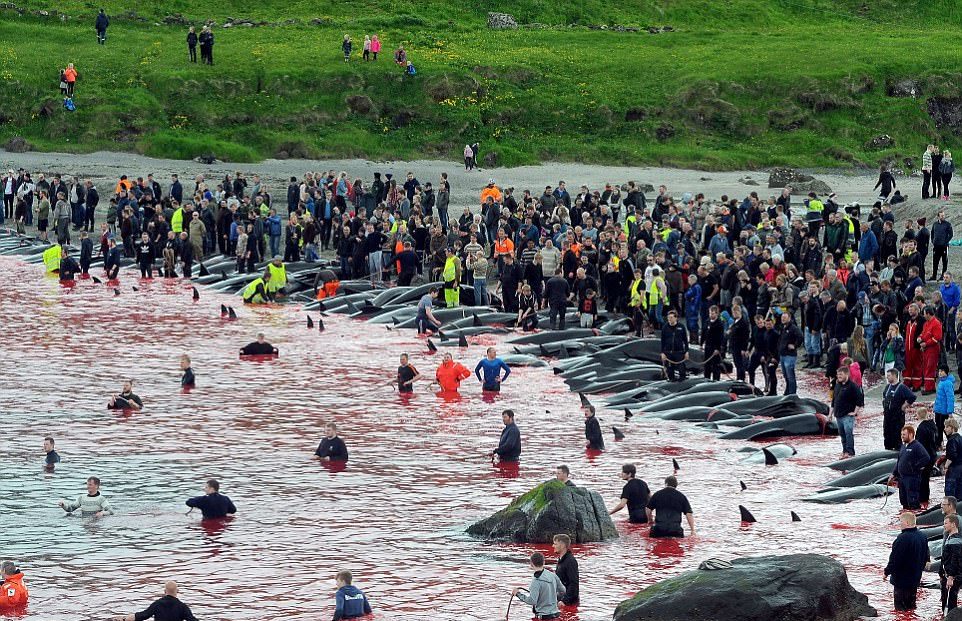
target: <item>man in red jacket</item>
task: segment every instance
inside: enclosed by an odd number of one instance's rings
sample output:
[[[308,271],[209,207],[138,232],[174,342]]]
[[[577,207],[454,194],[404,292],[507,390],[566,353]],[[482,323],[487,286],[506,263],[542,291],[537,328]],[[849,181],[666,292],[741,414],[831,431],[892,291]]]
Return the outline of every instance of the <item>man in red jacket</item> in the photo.
[[[913,303],[908,306],[909,316],[905,328],[905,383],[912,391],[919,391],[922,387],[923,366],[922,359],[922,351],[920,346],[924,320],[919,314],[918,304]]]
[[[919,346],[921,350],[922,364],[922,374],[924,379],[923,394],[932,394],[935,390],[935,381],[940,353],[940,345],[943,334],[942,324],[935,316],[935,309],[931,306],[926,306],[924,310],[925,322],[919,337]]]
[[[453,361],[453,357],[450,353],[446,353],[443,358],[443,362],[438,368],[436,372],[436,379],[443,392],[457,392],[461,382],[463,380],[471,375],[470,371],[461,364]]]
[[[0,575],[3,581],[0,591],[0,613],[4,613],[21,610],[26,606],[28,598],[28,591],[23,582],[23,575],[12,561],[4,561],[0,567]]]

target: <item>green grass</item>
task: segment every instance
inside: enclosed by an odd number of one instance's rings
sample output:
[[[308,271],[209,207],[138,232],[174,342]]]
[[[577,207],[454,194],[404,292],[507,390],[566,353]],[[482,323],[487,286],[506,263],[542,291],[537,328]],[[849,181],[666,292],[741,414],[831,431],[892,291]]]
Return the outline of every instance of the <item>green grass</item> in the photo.
[[[484,28],[485,12],[466,0],[382,3],[296,2],[286,3],[214,0],[200,4],[177,0],[137,5],[136,12],[148,21],[114,17],[106,46],[97,46],[91,24],[97,6],[85,0],[64,0],[56,8],[72,17],[65,22],[0,11],[0,145],[13,135],[24,136],[36,149],[61,151],[124,150],[161,157],[188,158],[210,153],[226,161],[254,161],[268,157],[459,158],[465,142],[481,141],[484,152],[496,154],[498,165],[521,165],[550,160],[731,169],[785,164],[808,167],[871,165],[884,157],[916,156],[932,140],[952,146],[954,137],[937,130],[925,110],[925,100],[886,98],[886,80],[920,77],[928,95],[962,96],[962,46],[954,35],[962,21],[962,2],[902,0],[730,0],[636,0],[626,3],[499,0],[487,6],[552,28],[496,32]],[[198,24],[203,19],[299,20],[299,26],[216,29],[215,67],[187,64],[184,27],[153,25],[175,12]],[[56,76],[65,62],[75,62],[80,73],[74,114],[61,109]],[[677,31],[655,35],[563,27],[568,24],[672,25]],[[360,63],[359,50],[364,32],[378,32],[385,44],[379,63]],[[401,41],[419,70],[414,79],[403,80],[390,54]],[[355,63],[342,63],[339,42],[345,31],[355,37]],[[867,151],[864,143],[881,132],[895,137],[895,148]],[[350,96],[368,96],[375,109],[366,114],[352,114],[346,102]],[[113,0],[104,4],[111,15],[127,11],[131,4]],[[42,102],[53,100],[53,114],[39,114]],[[626,121],[627,110],[640,112],[642,120]],[[29,0],[20,5],[35,9],[51,6]],[[309,24],[317,16],[327,21],[321,27]]]

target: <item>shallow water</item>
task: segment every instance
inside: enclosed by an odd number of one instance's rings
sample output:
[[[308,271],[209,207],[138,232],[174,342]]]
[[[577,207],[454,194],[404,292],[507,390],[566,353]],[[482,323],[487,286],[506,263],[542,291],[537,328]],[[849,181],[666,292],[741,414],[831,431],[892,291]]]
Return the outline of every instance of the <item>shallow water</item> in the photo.
[[[830,507],[796,501],[836,475],[824,465],[841,453],[837,437],[792,440],[800,455],[772,467],[741,463],[743,441],[721,441],[689,424],[635,419],[626,425],[619,410],[600,414],[609,451],[586,456],[579,400],[549,369],[516,368],[499,396],[485,400],[473,379],[464,383],[460,400],[441,399],[424,384],[407,400],[389,388],[400,352],[409,352],[420,371],[431,376],[439,360],[412,331],[398,332],[337,316],[325,318],[326,332],[307,331],[304,313],[293,307],[242,309],[238,299],[201,291],[201,301],[192,302],[189,283],[121,278],[121,295],[85,280],[70,289],[41,274],[42,268],[0,258],[0,312],[8,335],[0,402],[5,469],[0,486],[0,556],[19,560],[32,596],[26,618],[50,620],[84,619],[141,610],[158,595],[165,580],[176,579],[198,619],[316,620],[333,613],[334,573],[349,568],[374,605],[377,619],[503,619],[511,586],[527,586],[529,546],[485,544],[462,535],[469,522],[496,510],[552,473],[555,464],[568,463],[576,481],[600,492],[613,505],[621,492],[620,465],[631,460],[654,491],[678,459],[680,487],[694,506],[699,536],[682,540],[650,540],[645,527],[628,525],[624,514],[615,517],[621,540],[577,547],[582,579],[582,605],[564,616],[570,621],[609,620],[616,604],[643,587],[713,557],[822,551],[844,562],[854,586],[867,593],[883,619],[893,619],[889,587],[880,580],[897,520],[898,500],[868,500]],[[240,511],[235,519],[214,526],[202,525],[196,512],[185,516],[184,498],[200,494],[208,477],[217,477]],[[486,456],[497,443],[503,408],[516,409],[525,447],[519,471],[496,470]],[[117,515],[100,519],[65,517],[56,501],[84,493],[84,479],[98,475]],[[324,468],[312,456],[327,420],[337,420],[352,459],[341,472]],[[858,452],[881,449],[880,407],[872,402],[855,433]],[[147,407],[126,417],[103,407],[128,376]],[[264,362],[239,361],[237,351],[260,331],[281,350],[279,359]],[[179,354],[190,353],[199,386],[187,395],[179,390]],[[42,437],[53,434],[63,461],[52,474],[42,472]],[[470,369],[496,337],[479,337],[466,350],[450,349]],[[824,398],[825,381],[802,371],[802,393]],[[919,619],[936,617],[937,592],[920,596]],[[224,302],[238,307],[238,321],[221,321],[219,307]],[[746,505],[760,522],[740,525],[737,505]],[[615,443],[609,431],[613,423],[628,434]],[[512,619],[529,618],[520,604],[512,607]],[[791,509],[804,521],[792,524]]]

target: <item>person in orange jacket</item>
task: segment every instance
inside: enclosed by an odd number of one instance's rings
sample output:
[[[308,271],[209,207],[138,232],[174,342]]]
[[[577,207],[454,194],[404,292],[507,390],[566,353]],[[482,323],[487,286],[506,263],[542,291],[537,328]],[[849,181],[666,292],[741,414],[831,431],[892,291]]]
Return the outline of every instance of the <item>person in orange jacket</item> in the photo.
[[[443,392],[457,392],[462,380],[472,375],[466,367],[459,363],[454,362],[451,353],[445,353],[441,364],[436,371],[436,379]]]
[[[487,185],[482,190],[480,194],[480,203],[483,205],[486,201],[488,197],[491,197],[495,203],[500,204],[502,201],[502,192],[495,183],[495,179],[489,179]]]
[[[0,575],[3,581],[0,591],[0,612],[6,612],[21,609],[26,606],[28,598],[28,591],[23,582],[23,574],[12,561],[4,561],[0,567]]]
[[[923,394],[933,394],[935,390],[935,384],[940,354],[940,346],[943,334],[942,324],[935,315],[935,309],[931,306],[926,306],[924,310],[925,321],[919,339],[919,347],[922,351]]]

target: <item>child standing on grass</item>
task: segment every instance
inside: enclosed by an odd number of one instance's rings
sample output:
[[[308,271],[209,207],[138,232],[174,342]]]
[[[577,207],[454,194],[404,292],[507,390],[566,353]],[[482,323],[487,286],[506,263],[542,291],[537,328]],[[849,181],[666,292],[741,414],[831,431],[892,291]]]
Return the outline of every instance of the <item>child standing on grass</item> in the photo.
[[[66,96],[72,98],[74,93],[74,88],[78,75],[73,63],[69,63],[63,73],[63,77],[66,84]]]
[[[362,57],[365,62],[369,61],[369,57],[371,50],[372,42],[369,36],[365,35],[363,46],[363,50]]]
[[[352,43],[349,35],[345,33],[344,38],[342,45],[342,49],[344,54],[344,61],[349,62],[352,50]]]
[[[381,49],[381,43],[377,34],[374,34],[371,40],[371,51],[373,55],[373,61],[377,61],[377,56]]]

